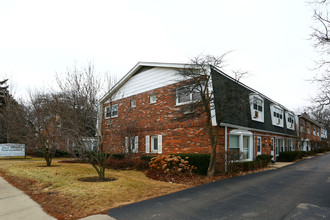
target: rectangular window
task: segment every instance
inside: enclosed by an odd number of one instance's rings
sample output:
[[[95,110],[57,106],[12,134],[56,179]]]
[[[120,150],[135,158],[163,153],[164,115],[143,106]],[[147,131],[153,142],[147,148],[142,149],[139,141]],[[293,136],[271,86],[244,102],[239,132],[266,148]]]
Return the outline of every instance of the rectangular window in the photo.
[[[118,117],[118,104],[116,105],[111,106],[111,118]]]
[[[283,112],[282,114],[283,111],[282,110],[275,107],[274,110],[274,117],[276,117],[282,119],[283,117]]]
[[[310,123],[308,122],[306,123],[307,133],[310,134]]]
[[[255,98],[253,100],[253,109],[259,111],[263,112],[262,111],[263,107],[262,106],[262,100]]]
[[[181,104],[188,103],[196,101],[201,100],[201,96],[200,92],[196,89],[191,88],[193,87],[189,87],[185,86],[187,87],[178,88],[176,91],[177,100],[177,104]]]
[[[239,137],[241,136],[234,135],[230,135],[229,138],[229,147],[230,151],[229,160],[239,160],[240,158],[240,154]]]
[[[291,139],[287,139],[287,151],[292,151],[292,147],[293,149],[292,145],[293,147],[292,143],[292,140]]]
[[[110,109],[112,109],[110,107],[106,107],[105,110],[105,118],[110,118],[111,117],[111,113]]]
[[[136,100],[134,99],[132,100],[131,101],[131,107],[134,108],[136,107]]]
[[[151,136],[147,135],[145,138],[145,149],[146,153],[155,153],[162,154],[162,135],[157,135]]]
[[[151,136],[151,152],[154,153],[160,153],[160,148],[159,144],[160,140],[159,137],[160,139],[160,135],[156,136]]]
[[[138,136],[134,136],[132,137],[126,137],[125,140],[125,152],[127,153],[131,152],[132,153],[138,153]]]
[[[313,125],[313,135],[316,135],[316,127],[317,126]]]
[[[157,100],[156,95],[151,95],[150,98],[150,103],[156,103]]]

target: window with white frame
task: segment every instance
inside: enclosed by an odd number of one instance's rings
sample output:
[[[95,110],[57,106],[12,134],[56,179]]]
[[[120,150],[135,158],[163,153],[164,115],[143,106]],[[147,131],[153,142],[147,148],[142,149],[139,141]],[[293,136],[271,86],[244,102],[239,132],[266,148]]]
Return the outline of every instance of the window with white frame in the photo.
[[[283,112],[282,108],[279,107],[279,106],[272,104],[270,107],[271,112],[272,124],[276,126],[283,127]]]
[[[131,108],[135,108],[136,106],[136,100],[134,99],[132,100],[131,101]]]
[[[310,134],[310,123],[308,122],[306,122],[306,125],[307,133]]]
[[[300,132],[304,132],[305,128],[305,123],[304,119],[300,118],[299,121],[300,119]]]
[[[252,147],[252,133],[248,131],[242,130],[238,130],[238,129],[230,132],[229,138],[229,142],[230,160],[237,160],[242,158],[244,160],[252,160],[253,156],[252,155],[253,150]]]
[[[118,104],[114,105],[112,105],[111,108],[110,115],[111,113],[111,118],[118,117]]]
[[[264,101],[262,97],[256,94],[251,94],[249,97],[250,101],[251,119],[255,121],[264,122]]]
[[[184,86],[186,87],[177,88],[176,93],[176,104],[183,104],[190,103],[196,101],[201,100],[201,96],[199,91],[197,89],[193,89],[193,88],[189,86]]]
[[[138,153],[138,136],[134,136],[132,137],[126,137],[125,140],[125,152],[127,153],[131,152],[132,153]]]
[[[274,111],[273,113],[274,117],[281,119],[283,118],[283,111],[280,109],[276,107],[275,106]]]
[[[105,107],[105,118],[111,118],[118,117],[118,104],[114,105]]]
[[[316,127],[317,126],[313,125],[313,135],[316,135]]]
[[[320,129],[321,128],[317,127],[317,136],[320,136]]]
[[[286,112],[286,124],[288,129],[293,130],[295,129],[294,122],[295,124],[294,114],[290,113],[291,112]]]
[[[146,153],[156,153],[161,154],[162,152],[162,135],[155,135],[149,136],[148,134],[145,138],[145,147]]]
[[[287,151],[294,151],[293,144],[293,143],[292,139],[288,139],[286,140],[287,146]]]
[[[156,95],[150,95],[149,98],[150,103],[156,103],[157,99]]]

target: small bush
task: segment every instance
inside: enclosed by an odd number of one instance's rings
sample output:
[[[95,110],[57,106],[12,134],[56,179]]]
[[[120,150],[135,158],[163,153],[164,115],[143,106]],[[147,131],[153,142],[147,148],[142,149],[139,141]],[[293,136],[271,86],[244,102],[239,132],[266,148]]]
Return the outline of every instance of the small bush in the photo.
[[[322,153],[326,152],[326,148],[322,147],[320,148],[319,148],[315,151],[318,153]]]
[[[165,181],[173,181],[176,177],[191,176],[192,174],[192,170],[195,168],[189,164],[187,160],[183,159],[179,156],[171,155],[159,155],[159,156],[152,158],[150,162],[149,163],[149,170],[146,175],[153,179]]]
[[[125,155],[123,154],[113,154],[110,156],[114,159],[116,159],[120,160],[125,158]]]

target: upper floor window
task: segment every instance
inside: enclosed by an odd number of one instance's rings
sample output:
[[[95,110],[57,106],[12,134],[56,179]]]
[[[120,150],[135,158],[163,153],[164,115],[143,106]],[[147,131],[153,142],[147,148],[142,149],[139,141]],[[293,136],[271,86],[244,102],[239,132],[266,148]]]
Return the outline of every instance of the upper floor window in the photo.
[[[283,117],[283,114],[281,109],[275,107],[275,109],[273,113],[274,115],[274,117],[276,117],[280,119],[284,118]]]
[[[321,128],[317,127],[317,136],[320,136],[320,129]]]
[[[264,122],[264,101],[261,96],[255,94],[251,94],[249,98],[250,100],[250,104],[251,116],[252,120],[258,121],[260,122]]]
[[[316,127],[317,126],[313,125],[313,135],[316,135]]]
[[[304,132],[305,128],[305,122],[302,118],[298,119],[300,120],[300,132]]]
[[[109,106],[105,108],[105,118],[109,118],[112,117],[110,118],[118,117],[118,104],[110,106]]]
[[[286,112],[286,120],[287,128],[291,130],[294,130],[295,127],[294,124],[295,121],[294,116],[292,113],[288,112]]]
[[[308,122],[306,122],[307,133],[310,134],[310,123]]]
[[[283,127],[283,110],[279,107],[275,105],[271,105],[271,112],[272,120],[272,124],[280,127]]]
[[[195,90],[192,88],[188,86],[183,87],[179,88],[176,91],[176,104],[183,104],[192,102],[196,101],[201,100],[201,96],[199,91],[197,89]]]
[[[150,95],[149,100],[150,98],[150,103],[156,103],[157,99],[156,95]]]
[[[132,100],[131,101],[131,107],[134,108],[136,107],[136,100],[134,99]]]

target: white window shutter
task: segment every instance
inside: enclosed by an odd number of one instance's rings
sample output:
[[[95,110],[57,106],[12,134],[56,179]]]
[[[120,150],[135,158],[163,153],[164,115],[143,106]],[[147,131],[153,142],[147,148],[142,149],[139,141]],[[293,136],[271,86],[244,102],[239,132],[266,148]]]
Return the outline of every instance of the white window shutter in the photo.
[[[161,154],[162,154],[162,135],[158,135],[158,153]]]
[[[150,137],[148,134],[145,139],[145,143],[146,153],[149,153],[150,151]]]
[[[129,138],[127,137],[125,137],[125,152],[128,153],[129,152],[128,148],[129,142]]]
[[[134,144],[135,148],[134,152],[137,153],[138,153],[138,136],[135,136],[135,143]]]

